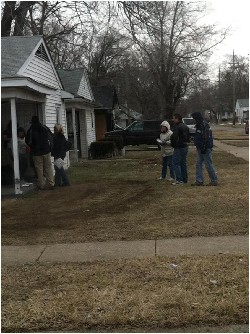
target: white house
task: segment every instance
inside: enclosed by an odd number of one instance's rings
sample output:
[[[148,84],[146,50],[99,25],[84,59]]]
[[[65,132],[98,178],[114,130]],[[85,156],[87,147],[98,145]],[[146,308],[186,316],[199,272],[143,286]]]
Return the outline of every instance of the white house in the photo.
[[[71,159],[77,161],[78,155],[83,158],[88,158],[88,151],[91,143],[96,140],[95,125],[94,102],[94,98],[86,71],[82,67],[77,69],[69,70],[57,70],[65,90],[73,95],[73,98],[70,97],[65,99],[66,113],[67,117],[68,133],[69,139],[73,144],[74,149],[71,155]]]
[[[238,117],[238,122],[242,123],[244,121],[248,119],[249,119],[249,99],[237,99],[235,109],[236,117]]]
[[[141,120],[143,116],[142,114],[135,111],[127,107],[129,106],[125,105],[120,105],[120,106],[119,110],[115,112],[115,116],[114,120],[116,124],[123,128],[125,128],[129,125],[136,120]]]
[[[22,194],[20,182],[19,163],[17,145],[17,124],[27,130],[30,125],[30,120],[33,115],[37,115],[42,123],[48,126],[53,132],[54,123],[61,123],[67,131],[66,113],[64,101],[65,97],[74,97],[70,94],[63,91],[63,87],[52,61],[48,50],[42,36],[12,36],[1,38],[1,94],[1,126],[2,134],[10,120],[12,121],[12,136],[14,164],[15,194]],[[67,167],[69,164],[69,159],[67,159]]]

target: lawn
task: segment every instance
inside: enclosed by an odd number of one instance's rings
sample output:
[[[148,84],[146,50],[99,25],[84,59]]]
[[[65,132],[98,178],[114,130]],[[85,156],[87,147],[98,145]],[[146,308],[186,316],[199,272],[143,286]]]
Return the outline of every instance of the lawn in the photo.
[[[233,324],[248,324],[248,258],[244,255],[235,256],[225,255],[198,257],[181,256],[173,258],[161,257],[148,259],[122,260],[103,262],[72,264],[43,265],[3,266],[2,271],[2,332],[8,332],[117,332],[163,332],[167,329],[182,328],[189,326],[221,326]],[[170,263],[177,264],[176,269],[171,269]]]
[[[90,241],[156,239],[182,237],[248,234],[248,162],[221,151],[214,150],[214,161],[218,174],[220,186],[216,187],[193,187],[189,184],[195,180],[195,150],[191,147],[188,159],[190,180],[188,184],[180,187],[171,185],[170,181],[160,181],[156,178],[160,176],[161,168],[160,152],[156,151],[127,151],[125,159],[121,157],[117,159],[105,160],[86,160],[70,168],[71,187],[58,189],[51,191],[39,191],[19,199],[10,199],[2,201],[2,244],[9,245],[43,244],[85,242]]]
[[[172,330],[183,332],[191,326],[190,332],[199,331],[200,326],[207,326],[205,332],[212,331],[213,326],[221,326],[218,331],[223,332],[223,326],[238,325],[237,329],[248,323],[248,255],[221,254],[216,256],[192,256],[160,257],[87,263],[43,264],[30,264],[2,267],[2,332],[168,332]],[[135,150],[127,151],[126,156],[108,160],[84,161],[71,167],[69,172],[72,186],[51,191],[43,191],[35,192],[18,199],[13,198],[2,201],[2,244],[7,245],[46,244],[73,242],[117,240],[156,239],[180,237],[248,234],[248,162],[216,149],[214,153],[214,162],[218,173],[220,185],[216,187],[193,187],[189,184],[194,181],[195,169],[195,151],[191,146],[188,158],[190,180],[188,184],[180,187],[172,186],[170,182],[156,180],[160,176],[161,162],[158,151],[143,151]],[[170,264],[178,265],[173,269]]]

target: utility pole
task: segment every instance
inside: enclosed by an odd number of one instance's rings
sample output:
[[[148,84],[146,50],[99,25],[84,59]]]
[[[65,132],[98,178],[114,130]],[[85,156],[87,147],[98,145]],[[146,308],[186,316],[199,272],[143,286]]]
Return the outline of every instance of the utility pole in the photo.
[[[233,86],[232,84],[233,88],[233,125],[235,125],[236,121],[235,103],[235,64],[234,49],[233,52],[233,64],[232,62],[233,68],[233,72],[232,76],[233,84],[232,82]]]

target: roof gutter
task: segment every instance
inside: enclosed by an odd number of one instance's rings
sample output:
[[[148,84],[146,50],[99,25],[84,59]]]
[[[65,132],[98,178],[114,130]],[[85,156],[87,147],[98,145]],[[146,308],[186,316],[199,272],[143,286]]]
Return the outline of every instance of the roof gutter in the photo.
[[[49,94],[54,94],[54,93],[57,89],[53,87],[42,84],[35,81],[30,78],[10,77],[5,77],[7,78],[2,78],[1,83],[1,87],[4,88],[22,87],[30,89],[42,94],[51,95]]]

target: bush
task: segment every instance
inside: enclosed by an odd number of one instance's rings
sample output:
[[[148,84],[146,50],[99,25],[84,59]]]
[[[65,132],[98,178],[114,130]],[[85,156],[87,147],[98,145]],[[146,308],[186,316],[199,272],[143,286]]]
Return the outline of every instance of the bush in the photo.
[[[114,141],[108,141],[104,140],[106,141],[100,141],[92,142],[90,146],[90,154],[92,159],[98,159],[111,157],[114,155],[115,149],[115,145]]]
[[[111,141],[115,142],[117,149],[120,150],[122,149],[124,145],[123,144],[123,140],[122,136],[116,135],[118,136],[106,137],[105,137],[99,141]]]

